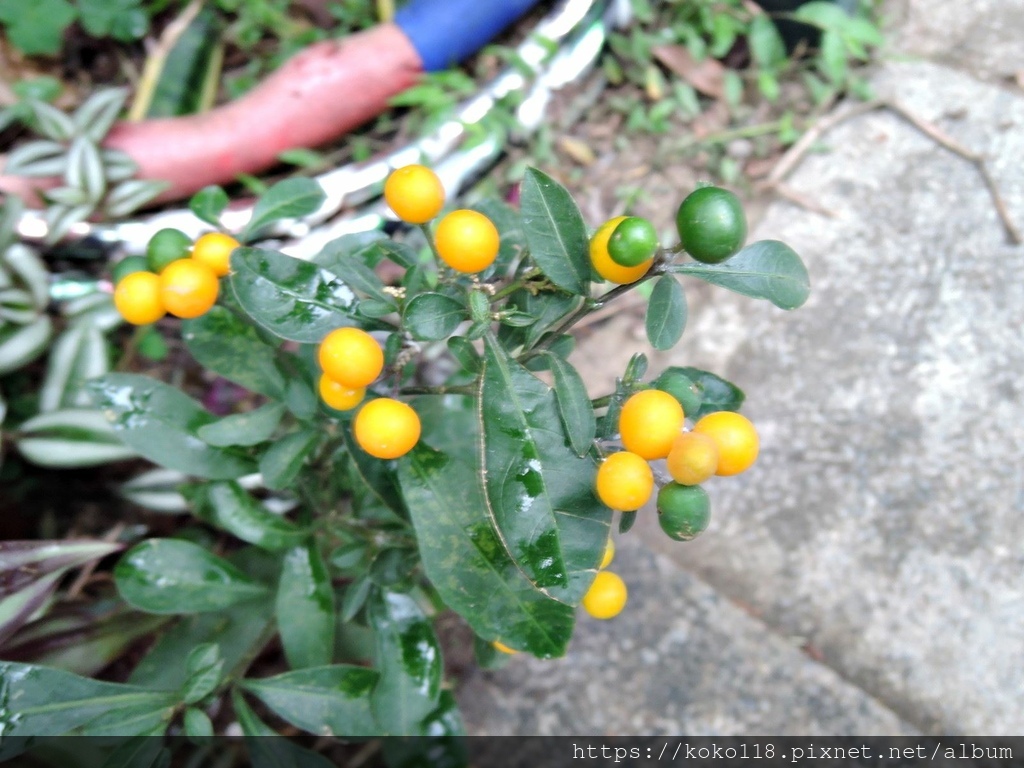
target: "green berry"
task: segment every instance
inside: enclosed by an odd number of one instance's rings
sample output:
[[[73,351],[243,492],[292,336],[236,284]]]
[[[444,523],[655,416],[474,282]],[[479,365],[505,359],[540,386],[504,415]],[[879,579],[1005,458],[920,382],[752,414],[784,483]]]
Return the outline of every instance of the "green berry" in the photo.
[[[192,246],[192,240],[182,231],[171,228],[164,228],[155,233],[147,245],[146,256],[149,269],[155,273],[159,274],[172,262],[189,257]]]
[[[137,272],[147,271],[149,269],[146,257],[138,255],[133,255],[125,258],[116,263],[113,267],[111,273],[112,281],[115,286],[125,277],[130,274]]]
[[[628,267],[637,267],[652,258],[657,250],[659,245],[657,233],[653,225],[648,220],[638,217],[628,217],[619,223],[614,230],[608,242],[608,254],[613,261],[621,266]]]
[[[721,188],[710,186],[697,189],[684,199],[677,212],[676,223],[682,246],[695,260],[706,263],[720,263],[734,255],[743,247],[747,233],[746,218],[739,200],[732,192]]]
[[[678,541],[687,541],[693,539],[707,528],[710,518],[710,503],[708,495],[701,486],[686,486],[673,482],[662,487],[657,496],[657,507],[659,524],[664,532],[671,538]]]

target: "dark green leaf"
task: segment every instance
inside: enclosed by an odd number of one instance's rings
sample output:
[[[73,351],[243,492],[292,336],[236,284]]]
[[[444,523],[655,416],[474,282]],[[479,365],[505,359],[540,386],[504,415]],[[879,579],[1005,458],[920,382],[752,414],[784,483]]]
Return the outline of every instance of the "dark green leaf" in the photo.
[[[220,655],[219,647],[215,644],[204,644],[197,647],[190,653],[186,662],[186,668],[188,676],[181,692],[181,700],[187,704],[195,704],[211,694],[216,688],[221,678],[224,662]]]
[[[589,586],[607,540],[610,514],[597,500],[593,489],[596,467],[592,459],[577,457],[560,428],[560,419],[553,391],[511,358],[491,338],[485,339],[485,362],[479,394],[478,429],[483,438],[485,508],[510,555],[536,587],[571,605],[575,605]]]
[[[196,434],[206,443],[218,447],[241,446],[252,446],[270,440],[279,423],[284,412],[284,406],[278,403],[269,403],[259,408],[249,412],[230,415],[200,428]]]
[[[395,305],[395,299],[384,291],[384,285],[371,266],[381,260],[387,252],[377,242],[365,243],[359,246],[349,240],[350,236],[346,236],[329,242],[313,260],[317,264],[338,276],[350,287],[391,307],[393,312]],[[375,231],[373,235],[380,236]]]
[[[193,648],[205,643],[216,643],[228,669],[233,669],[244,659],[253,656],[267,640],[265,633],[274,616],[271,592],[267,591],[263,598],[236,604],[218,612],[182,616],[162,635],[132,673],[129,682],[152,689],[178,690],[184,685],[188,676],[187,659]]]
[[[229,198],[225,191],[219,186],[212,185],[204,188],[195,194],[189,201],[189,207],[193,214],[203,221],[215,227],[219,225],[221,215],[229,203]]]
[[[368,668],[346,665],[332,665],[295,671],[268,678],[242,681],[242,687],[259,698],[273,711],[291,724],[317,735],[358,737],[379,735],[379,727],[371,714],[370,695],[379,678],[378,672]]]
[[[421,736],[423,721],[437,707],[442,671],[441,649],[430,622],[414,599],[405,594],[382,591],[371,600],[367,614],[377,641],[376,656],[380,677],[371,697],[373,713],[387,735]]]
[[[579,306],[580,297],[561,292],[545,291],[535,294],[524,289],[513,294],[509,302],[524,314],[534,318],[534,322],[527,328],[518,334],[518,342],[527,348],[534,346],[544,334],[551,330],[557,322]]]
[[[554,379],[555,391],[558,410],[565,432],[576,455],[582,458],[591,450],[596,433],[596,419],[592,405],[584,383],[578,372],[571,364],[554,354],[546,353]]]
[[[621,535],[629,531],[635,523],[637,518],[637,513],[634,511],[630,512],[622,512],[620,518],[618,530]]]
[[[319,439],[320,435],[318,431],[311,429],[305,429],[288,434],[271,444],[259,461],[259,469],[265,484],[269,489],[280,490],[288,488],[292,483]]]
[[[346,623],[352,620],[364,606],[374,583],[367,577],[361,577],[346,585],[340,609],[340,617],[342,622]]]
[[[799,256],[783,242],[766,240],[750,244],[728,260],[720,264],[704,264],[690,263],[674,265],[667,268],[673,272],[690,275],[750,297],[766,299],[782,309],[793,309],[802,305],[808,297],[810,288],[809,275]]]
[[[419,398],[416,405],[425,426],[419,446],[399,462],[399,478],[417,534],[424,570],[446,605],[461,615],[480,636],[487,638],[502,638],[539,656],[548,658],[564,654],[572,633],[575,617],[573,608],[537,590],[510,557],[487,515],[477,449],[478,434],[471,400],[460,397],[466,407],[459,408],[455,400]],[[431,443],[443,448],[444,453],[430,447]]]
[[[149,613],[168,614],[219,611],[236,603],[260,597],[266,593],[266,588],[252,580],[234,566],[197,545],[178,539],[150,539],[136,546],[122,557],[114,572],[115,581],[120,594],[130,605]]]
[[[416,295],[406,306],[402,315],[405,326],[414,338],[431,341],[444,339],[451,335],[462,322],[468,319],[466,308],[459,302],[445,294],[427,292]]]
[[[299,527],[281,515],[272,513],[235,482],[213,482],[184,489],[185,495],[201,519],[226,531],[249,543],[270,551],[276,551],[295,546],[308,535],[308,531]]]
[[[204,443],[197,434],[200,428],[215,421],[215,417],[186,395],[171,386],[141,375],[117,373],[94,379],[87,385],[97,405],[123,441],[143,456],[163,466],[196,476],[214,479],[230,479],[251,473],[254,467],[248,458],[225,449],[215,448]]]
[[[334,644],[335,612],[334,595],[330,575],[315,544],[294,547],[285,554],[277,593],[276,614],[278,627],[287,660],[292,669],[322,666],[331,663]]]
[[[713,373],[692,367],[681,367],[679,372],[691,379],[699,388],[701,399],[700,409],[693,413],[686,412],[688,417],[695,420],[709,413],[719,411],[738,411],[745,398],[744,393],[736,386]]]
[[[240,726],[245,737],[252,768],[335,768],[335,764],[318,753],[303,748],[282,736],[261,722],[236,689],[232,694],[233,707]]]
[[[659,350],[668,350],[677,343],[683,332],[687,320],[688,310],[685,295],[677,280],[671,275],[663,275],[655,283],[648,305],[645,323],[647,337],[653,347]]]
[[[353,505],[358,513],[362,516],[371,501],[389,510],[396,516],[402,519],[407,519],[404,503],[398,489],[394,470],[390,463],[377,460],[358,448],[351,430],[345,430],[343,434],[350,459],[350,475],[353,485]],[[359,491],[365,491],[365,497]]]
[[[283,338],[306,343],[319,343],[332,329],[354,324],[353,316],[357,305],[355,294],[340,278],[314,264],[274,251],[240,247],[232,253],[230,283],[239,304],[255,321],[272,333]]]
[[[0,747],[0,762],[11,756],[9,751],[25,747],[15,738],[21,736],[59,736],[75,731],[87,733],[109,729],[113,724],[121,725],[120,736],[133,736],[150,732],[157,723],[169,720],[177,699],[176,692],[149,690],[132,686],[92,680],[63,671],[34,665],[6,662],[0,662],[0,698],[3,702],[4,743]]]
[[[378,586],[393,588],[397,591],[401,591],[403,587],[408,588],[407,580],[419,562],[413,550],[390,547],[381,551],[373,561],[368,574],[371,581]]]
[[[548,176],[531,167],[526,173],[521,190],[521,208],[526,237],[532,258],[554,284],[574,294],[584,295],[588,292],[591,270],[585,224],[578,208],[567,190]]]
[[[309,178],[293,177],[274,184],[256,202],[251,219],[239,237],[244,241],[249,241],[269,225],[282,219],[297,218],[313,213],[321,206],[325,198],[323,190],[317,182]]]
[[[482,359],[476,349],[470,341],[464,337],[460,336],[455,336],[448,339],[447,346],[452,355],[463,368],[468,372],[474,374],[478,372],[482,363]]]

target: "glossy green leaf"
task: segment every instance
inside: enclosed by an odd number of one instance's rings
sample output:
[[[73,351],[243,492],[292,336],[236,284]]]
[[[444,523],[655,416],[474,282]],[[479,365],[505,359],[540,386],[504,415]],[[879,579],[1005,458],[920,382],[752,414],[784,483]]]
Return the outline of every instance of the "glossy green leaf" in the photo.
[[[283,516],[271,512],[235,482],[222,481],[187,487],[184,491],[190,504],[201,519],[230,533],[242,540],[269,551],[283,550],[298,545],[308,534],[308,530],[299,527]]]
[[[575,612],[571,606],[553,599],[533,586],[509,555],[487,514],[478,457],[473,444],[477,438],[473,409],[459,410],[433,406],[437,418],[430,417],[431,406],[421,397],[416,408],[424,417],[424,435],[417,447],[399,462],[399,477],[416,531],[424,570],[446,605],[461,615],[478,634],[489,639],[502,638],[543,658],[564,655],[574,626]],[[450,443],[456,450],[443,453],[429,446],[432,441],[447,450]]]
[[[254,207],[252,217],[241,234],[240,240],[247,241],[253,238],[269,225],[282,219],[297,218],[313,213],[322,205],[325,195],[320,185],[312,179],[301,177],[292,177],[275,184],[259,197]]]
[[[563,428],[576,455],[582,458],[591,450],[596,433],[596,418],[592,404],[584,383],[578,372],[571,364],[554,354],[545,353],[553,375],[557,405]]]
[[[233,565],[195,544],[179,539],[150,539],[137,545],[122,557],[114,571],[115,582],[122,597],[132,606],[149,613],[169,614],[219,611],[236,603],[257,598],[267,593],[266,587],[254,581]]]
[[[431,623],[413,598],[406,594],[381,590],[370,600],[368,617],[376,639],[376,656],[380,677],[371,697],[371,704],[375,717],[388,735],[422,736],[423,721],[437,707],[442,673],[441,649]]]
[[[558,291],[543,291],[535,294],[523,289],[512,294],[509,304],[528,316],[534,318],[534,322],[529,326],[513,332],[503,330],[500,338],[512,340],[528,348],[534,345],[563,318],[578,307],[581,301],[580,297]]]
[[[88,733],[109,731],[115,724],[122,727],[118,734],[125,737],[149,733],[157,723],[170,720],[177,699],[176,692],[147,690],[143,688],[88,679],[60,670],[34,665],[0,661],[0,701],[4,702],[0,717],[6,739],[0,747],[0,761],[6,760],[15,751],[27,745],[14,738],[21,736],[58,736],[73,732]]]
[[[655,283],[649,301],[645,321],[647,337],[653,347],[659,350],[668,350],[679,341],[686,324],[688,313],[686,298],[682,288],[672,275],[663,275]]]
[[[345,623],[352,621],[365,605],[374,583],[367,577],[360,577],[349,583],[344,590],[339,613],[341,621]]]
[[[284,406],[278,403],[269,403],[259,408],[248,412],[230,415],[200,428],[196,433],[205,443],[218,447],[241,446],[252,446],[269,440],[273,435],[284,413]]]
[[[396,307],[395,299],[384,291],[384,285],[370,265],[383,258],[384,251],[378,247],[376,243],[371,243],[360,246],[345,237],[329,242],[312,261],[341,278],[350,287],[390,307],[392,312]]]
[[[252,391],[277,399],[282,398],[286,382],[276,361],[274,348],[261,339],[257,330],[224,306],[216,306],[200,317],[184,321],[182,325],[182,338],[195,360],[209,370]]]
[[[89,381],[88,387],[97,405],[122,441],[146,458],[165,467],[200,477],[215,479],[231,479],[253,472],[253,463],[246,457],[227,449],[216,448],[205,443],[198,437],[198,429],[215,421],[215,417],[182,392],[168,385],[141,375],[117,373]]]
[[[382,740],[382,751],[386,765],[390,768],[462,768],[476,763],[469,758],[465,737],[465,732],[457,702],[450,691],[446,690],[441,692],[437,709],[426,718],[421,727],[427,738],[391,738]]]
[[[426,292],[415,296],[406,306],[403,313],[404,325],[413,337],[420,340],[441,340],[451,335],[462,322],[469,319],[468,311],[461,303],[450,297],[439,293]]]
[[[280,717],[299,728],[318,735],[345,737],[376,736],[380,731],[370,709],[370,695],[379,678],[378,672],[369,668],[346,665],[332,665],[289,672],[268,678],[244,680],[241,684],[244,689],[257,697]]]
[[[679,372],[686,376],[696,384],[700,392],[701,401],[700,408],[694,413],[687,412],[687,417],[696,420],[709,413],[719,411],[738,411],[745,398],[744,393],[732,383],[710,372],[691,367],[680,367]]]
[[[485,507],[508,553],[536,587],[571,605],[577,604],[589,586],[607,540],[610,514],[597,500],[593,489],[596,467],[593,459],[578,457],[561,428],[561,421],[554,391],[513,360],[491,338],[485,339],[485,362],[479,390],[478,431],[483,437]]]
[[[238,691],[234,690],[232,694],[233,708],[246,742],[252,768],[336,768],[335,764],[320,754],[299,746],[289,739],[283,737],[260,720]]]
[[[452,355],[463,368],[470,373],[474,373],[478,372],[482,361],[480,354],[469,340],[461,336],[455,336],[448,339],[447,344],[448,348]]]
[[[320,433],[313,429],[303,429],[289,434],[273,442],[259,460],[259,469],[265,485],[269,488],[279,490],[289,488],[320,438]]]
[[[261,598],[239,603],[217,612],[180,616],[166,631],[162,632],[157,641],[134,670],[129,679],[130,683],[158,690],[178,690],[185,685],[188,678],[187,659],[195,647],[208,643],[216,643],[227,669],[233,669],[244,659],[255,655],[269,640],[268,628],[273,620],[273,595],[269,591]]]
[[[244,311],[263,327],[279,337],[306,343],[318,343],[333,329],[355,323],[353,317],[357,304],[355,294],[340,278],[314,264],[273,251],[250,248],[239,248],[232,253],[230,282],[233,292]]]
[[[187,704],[195,704],[213,693],[221,679],[225,662],[220,655],[219,647],[215,644],[210,643],[197,646],[189,655],[186,661],[186,669],[188,676],[181,690],[181,700]]]
[[[636,521],[637,517],[637,512],[633,511],[628,512],[622,512],[620,518],[618,529],[619,534],[625,534],[632,528]]]
[[[744,295],[768,300],[782,309],[793,309],[802,305],[808,297],[810,289],[809,275],[805,266],[798,255],[787,245],[778,241],[765,240],[750,244],[725,262],[718,264],[689,263],[670,265],[668,271],[693,276]]]
[[[213,226],[219,226],[220,218],[229,203],[229,196],[220,186],[212,185],[199,190],[189,201],[189,208],[196,217]]]
[[[556,285],[574,294],[584,295],[588,292],[591,272],[588,241],[585,224],[576,204],[567,190],[548,176],[531,167],[523,179],[521,193],[521,208],[525,233],[531,256],[547,277]]]
[[[334,594],[330,575],[315,544],[297,546],[285,553],[277,594],[276,615],[278,629],[289,665],[293,669],[324,666],[331,663],[334,644],[335,614]]]

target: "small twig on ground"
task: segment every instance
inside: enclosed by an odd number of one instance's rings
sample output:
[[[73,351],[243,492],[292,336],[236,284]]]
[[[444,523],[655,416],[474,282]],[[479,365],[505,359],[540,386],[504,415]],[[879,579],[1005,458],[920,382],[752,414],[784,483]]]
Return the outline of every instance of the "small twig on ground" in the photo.
[[[811,210],[817,210],[805,197],[794,198],[794,192],[782,184],[785,178],[821,136],[844,121],[879,109],[887,109],[906,121],[942,147],[968,161],[976,167],[986,186],[997,214],[1012,243],[1018,245],[1024,242],[1024,237],[1010,216],[1002,196],[983,156],[967,148],[944,133],[937,126],[912,112],[900,103],[890,99],[877,99],[856,105],[845,110],[827,115],[815,123],[782,157],[762,184],[762,188],[772,189],[788,199]]]

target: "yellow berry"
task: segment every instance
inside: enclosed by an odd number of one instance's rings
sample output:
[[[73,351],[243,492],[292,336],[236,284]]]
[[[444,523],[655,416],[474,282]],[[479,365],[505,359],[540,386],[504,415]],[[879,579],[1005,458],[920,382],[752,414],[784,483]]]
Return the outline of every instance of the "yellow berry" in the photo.
[[[399,458],[409,452],[415,445],[420,437],[421,427],[420,420],[414,409],[404,402],[388,398],[377,398],[363,405],[356,415],[354,422],[354,433],[357,444],[365,451],[376,458],[387,459]]]
[[[181,259],[168,264],[159,275],[161,299],[168,313],[180,318],[196,318],[206,313],[216,302],[219,291],[219,282],[215,273],[206,265],[191,259]]]
[[[319,382],[319,392],[322,400],[331,408],[341,411],[348,411],[359,405],[365,397],[366,391],[365,387],[355,389],[349,388],[335,381],[323,373]]]
[[[318,359],[323,372],[331,379],[341,385],[350,389],[364,388],[378,378],[384,366],[383,351],[374,338],[364,331],[353,327],[343,327],[330,332],[324,339],[319,348]]]
[[[719,461],[719,448],[711,437],[701,432],[690,431],[679,434],[675,439],[666,459],[667,468],[674,481],[682,485],[691,486],[702,484],[716,473]]]
[[[435,243],[440,258],[451,268],[462,273],[477,273],[489,267],[496,259],[500,246],[500,236],[494,224],[484,215],[478,212],[464,209],[451,212],[440,221],[435,232]]]
[[[441,210],[445,201],[445,191],[438,176],[430,169],[422,165],[413,164],[397,169],[390,174],[385,184],[384,195],[386,202],[399,219],[408,223],[423,224],[434,218]]]
[[[633,453],[624,451],[611,454],[599,466],[596,478],[596,491],[599,498],[605,505],[616,511],[635,511],[645,504],[651,496],[654,485],[653,474],[649,464],[641,457]]]
[[[683,408],[673,396],[660,390],[651,389],[638,392],[630,397],[623,406],[619,418],[619,431],[625,449],[649,460],[664,458],[668,455],[674,441],[683,427],[685,418]]]
[[[582,606],[589,615],[597,619],[609,619],[619,614],[625,606],[628,595],[627,588],[621,577],[611,571],[603,570],[598,572],[592,584],[582,600]]]
[[[118,311],[127,322],[137,325],[144,325],[153,323],[164,317],[166,310],[161,299],[160,277],[150,271],[139,271],[127,275],[120,280],[114,292],[114,303]]]
[[[695,424],[693,431],[707,435],[716,443],[719,453],[716,475],[729,476],[739,474],[754,464],[759,452],[759,439],[756,429],[748,419],[739,413],[728,411],[720,411],[706,415]]]
[[[218,232],[212,232],[203,235],[197,239],[193,246],[191,258],[210,267],[219,278],[228,274],[230,270],[230,256],[234,249],[240,247],[240,243],[234,238],[229,235]]]

